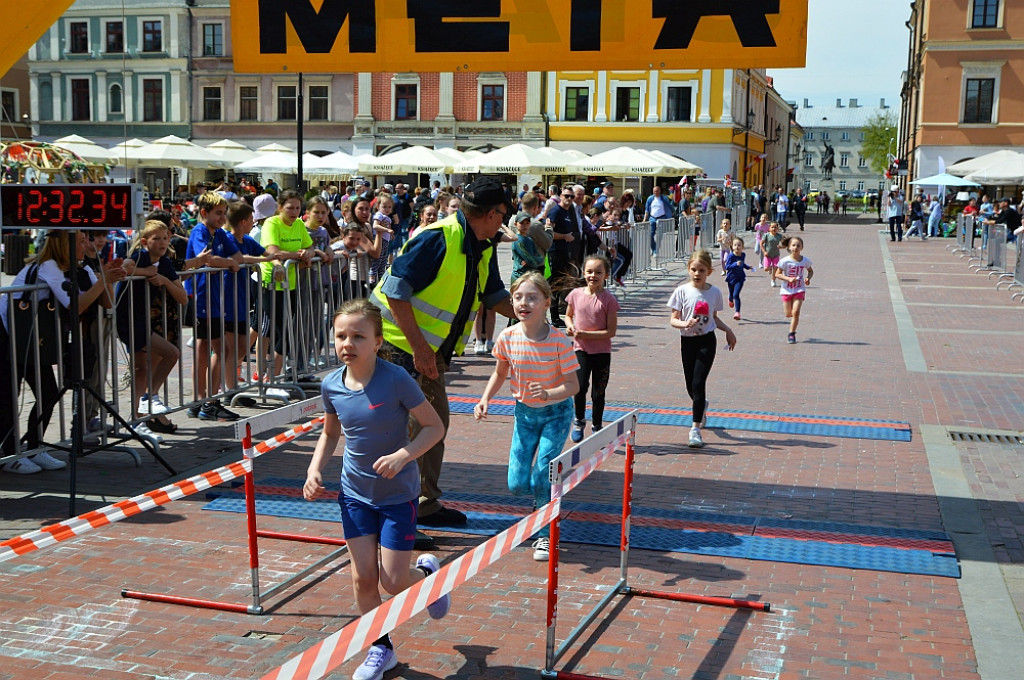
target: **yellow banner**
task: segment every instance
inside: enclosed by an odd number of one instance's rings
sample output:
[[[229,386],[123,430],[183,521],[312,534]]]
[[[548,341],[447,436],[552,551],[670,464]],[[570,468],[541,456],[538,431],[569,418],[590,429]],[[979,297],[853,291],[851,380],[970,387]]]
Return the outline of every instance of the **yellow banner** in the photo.
[[[48,0],[44,2],[25,3],[12,0],[4,0],[0,5],[6,26],[4,40],[0,42],[0,76],[4,75],[28,50],[60,17],[72,4],[74,0]]]
[[[384,71],[518,71],[677,68],[735,68],[800,67],[805,65],[808,0],[653,0],[649,2],[620,0],[231,0],[232,35],[235,71],[243,73],[303,72],[308,73]]]

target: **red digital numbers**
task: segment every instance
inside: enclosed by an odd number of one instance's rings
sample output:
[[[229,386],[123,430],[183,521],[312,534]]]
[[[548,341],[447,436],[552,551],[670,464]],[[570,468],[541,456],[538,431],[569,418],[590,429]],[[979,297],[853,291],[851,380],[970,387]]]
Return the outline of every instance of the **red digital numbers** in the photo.
[[[25,212],[25,220],[30,224],[39,224],[42,220],[42,213],[41,209],[44,199],[42,191],[34,189],[28,192],[29,198],[29,203]],[[33,215],[34,212],[40,214]]]
[[[81,209],[85,203],[85,194],[83,190],[74,189],[69,192],[72,198],[72,203],[68,206],[67,213],[68,221],[74,224],[82,223],[83,218],[76,216],[75,212]]]
[[[94,224],[106,224],[107,204],[108,195],[105,190],[95,189],[91,192],[99,200],[91,205],[93,212],[88,221]]]
[[[118,190],[110,192],[110,207],[116,211],[120,211],[120,218],[123,223],[128,223],[129,219],[129,207],[130,209],[129,192]]]
[[[135,218],[133,211],[133,188],[126,185],[25,185],[5,184],[0,186],[0,222],[5,226],[107,229],[132,229]]]
[[[47,221],[54,224],[58,224],[64,222],[65,212],[64,204],[65,200],[65,193],[61,190],[51,190],[49,193],[50,199],[48,203],[48,208]]]

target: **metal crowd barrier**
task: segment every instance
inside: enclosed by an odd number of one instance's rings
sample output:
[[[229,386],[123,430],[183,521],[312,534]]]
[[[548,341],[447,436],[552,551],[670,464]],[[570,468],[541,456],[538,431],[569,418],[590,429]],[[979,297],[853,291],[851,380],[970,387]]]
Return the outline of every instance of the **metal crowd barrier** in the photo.
[[[211,400],[229,400],[230,405],[249,395],[263,402],[303,398],[305,389],[319,389],[309,377],[335,369],[339,364],[333,349],[333,335],[329,328],[334,309],[349,299],[366,297],[370,288],[368,284],[369,261],[364,253],[355,258],[336,257],[329,266],[315,257],[310,267],[298,267],[295,302],[285,294],[283,309],[278,309],[276,297],[261,285],[259,264],[239,266],[249,287],[248,311],[243,322],[248,336],[240,340],[233,364],[221,360],[216,375],[211,364],[207,366],[208,393],[204,401],[197,399],[194,391],[199,344],[193,318],[186,319],[186,307],[180,307],[164,288],[143,287],[143,300],[135,300],[136,292],[130,282],[147,280],[142,276],[129,277],[116,290],[112,310],[100,309],[91,334],[97,352],[92,366],[83,364],[85,380],[115,412],[134,427],[156,415],[145,411],[136,419],[135,408],[141,394],[158,394],[168,416]],[[44,408],[53,408],[49,440],[46,432],[39,431],[40,447],[29,450],[22,445],[23,421],[16,407],[13,432],[16,454],[0,458],[1,463],[55,448],[66,448],[70,435],[70,401],[62,399]],[[180,356],[158,392],[153,388],[153,353],[132,352],[138,331],[151,335],[155,325],[176,336]],[[277,338],[274,323],[265,337],[252,327],[262,328],[264,317],[284,314],[284,366],[281,372],[271,370],[273,358],[260,360],[272,353]],[[0,288],[0,293],[27,294],[35,319],[48,311],[40,294],[49,287],[45,283]],[[87,437],[105,444],[109,438],[125,434],[87,395],[83,407],[98,412],[101,428]],[[27,358],[16,356],[17,321],[13,313],[14,295],[8,295],[8,317],[11,342],[8,356],[0,358],[15,367]],[[215,267],[178,272],[181,279],[203,275],[228,283],[237,274]],[[41,394],[44,379],[37,370],[31,389],[20,391],[23,410],[35,405],[33,394]],[[127,327],[128,348],[117,334],[119,300],[133,316],[121,327]],[[146,385],[135,385],[136,360],[146,358]],[[221,337],[221,356],[225,356],[226,323],[223,316],[213,322]],[[222,284],[218,292],[221,311],[235,299]],[[57,362],[55,376],[58,392],[65,383],[63,362]],[[32,343],[38,358],[39,324],[33,324]],[[280,270],[285,277],[299,263],[291,259]],[[21,381],[17,371],[12,371],[12,395]],[[153,302],[161,302],[163,314],[152,317]],[[136,329],[136,312],[144,314],[144,322]],[[186,342],[188,325],[194,342]],[[159,450],[159,439],[151,438],[154,448]],[[55,312],[61,338],[60,315]],[[122,449],[137,458],[134,450]],[[249,351],[255,345],[255,358]]]
[[[1008,285],[1008,290],[1018,290],[1010,298],[1014,300],[1019,299],[1024,303],[1024,256],[1022,256],[1021,239],[1019,237],[1016,246],[1016,260],[1012,280],[1008,281],[1002,280],[996,284],[997,291],[1004,283]]]
[[[978,256],[968,259],[969,267],[972,271],[981,272],[1005,271],[1006,225],[982,223],[982,243]],[[977,261],[974,265],[969,263]]]

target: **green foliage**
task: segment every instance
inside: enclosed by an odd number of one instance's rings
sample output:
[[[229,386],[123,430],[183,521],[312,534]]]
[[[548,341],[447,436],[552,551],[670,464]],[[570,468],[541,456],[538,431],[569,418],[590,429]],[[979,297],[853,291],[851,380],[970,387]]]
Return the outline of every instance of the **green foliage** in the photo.
[[[888,153],[896,151],[896,141],[890,141],[897,138],[897,127],[895,116],[891,111],[884,114],[880,113],[872,117],[861,130],[864,135],[864,140],[861,145],[861,155],[868,160],[869,166],[873,171],[881,175],[885,172],[889,165]]]

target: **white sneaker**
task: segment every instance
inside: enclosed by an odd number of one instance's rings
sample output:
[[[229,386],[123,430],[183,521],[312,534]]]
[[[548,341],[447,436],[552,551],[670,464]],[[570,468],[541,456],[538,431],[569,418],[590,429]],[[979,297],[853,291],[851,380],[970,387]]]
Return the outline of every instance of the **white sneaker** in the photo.
[[[133,427],[134,432],[140,436],[149,438],[158,443],[162,443],[163,439],[161,435],[152,431],[145,423],[139,423]]]
[[[536,561],[549,561],[550,543],[548,537],[538,537],[532,545],[533,549],[533,559]]]
[[[702,448],[704,444],[701,437],[700,428],[695,426],[690,428],[688,446],[691,448]]]
[[[186,346],[193,349],[195,341],[194,337],[190,337],[186,343]]]
[[[434,602],[427,606],[429,616],[434,619],[441,619],[447,614],[450,608],[450,593],[444,595]],[[434,574],[440,567],[439,562],[436,556],[432,554],[421,554],[416,562],[416,566],[425,568]]]
[[[486,342],[482,341],[478,341],[475,343],[474,354],[478,355],[487,355],[487,349]]]
[[[369,649],[363,663],[357,668],[352,677],[353,680],[381,680],[385,672],[396,667],[398,662],[395,651],[381,645],[372,645]]]
[[[161,401],[158,395],[153,395],[149,396],[144,396],[140,398],[139,412],[146,415],[158,415],[167,413],[168,409]]]
[[[17,474],[32,474],[40,472],[44,469],[28,458],[23,458],[16,460],[7,462],[0,466],[0,470],[10,473]]]
[[[770,281],[770,287],[776,288],[776,282],[774,279]]]
[[[57,470],[67,468],[67,462],[55,458],[46,452],[41,452],[31,457],[30,460],[44,470]]]
[[[267,388],[265,391],[266,396],[270,397],[281,398],[290,400],[290,392],[286,390],[279,388]]]

